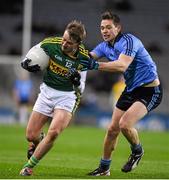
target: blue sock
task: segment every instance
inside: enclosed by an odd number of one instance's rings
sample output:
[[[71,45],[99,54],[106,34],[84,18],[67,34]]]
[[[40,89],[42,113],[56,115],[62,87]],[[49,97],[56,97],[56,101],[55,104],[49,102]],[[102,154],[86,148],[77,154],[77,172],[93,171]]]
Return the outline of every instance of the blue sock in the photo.
[[[104,170],[108,170],[110,168],[111,160],[101,159],[100,162],[100,167]]]
[[[135,145],[131,145],[131,150],[133,154],[141,154],[143,151],[142,145],[140,144],[133,144]]]

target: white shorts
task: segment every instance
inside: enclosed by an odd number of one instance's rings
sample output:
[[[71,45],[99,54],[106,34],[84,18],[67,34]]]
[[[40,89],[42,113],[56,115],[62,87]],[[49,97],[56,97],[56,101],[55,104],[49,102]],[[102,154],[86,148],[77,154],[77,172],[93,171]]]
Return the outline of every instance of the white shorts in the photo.
[[[70,91],[68,92],[56,90],[48,86],[44,83],[40,85],[40,92],[33,108],[33,110],[43,114],[47,116],[52,117],[53,115],[54,109],[63,109],[68,111],[72,113],[74,113],[80,102],[80,97],[77,97],[75,93],[75,91]]]

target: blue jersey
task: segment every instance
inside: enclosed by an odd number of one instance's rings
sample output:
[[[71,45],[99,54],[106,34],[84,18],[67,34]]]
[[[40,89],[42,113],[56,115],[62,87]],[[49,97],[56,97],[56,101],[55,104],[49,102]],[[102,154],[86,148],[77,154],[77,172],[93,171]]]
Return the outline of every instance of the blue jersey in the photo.
[[[133,35],[128,33],[123,33],[125,34],[120,34],[117,36],[113,45],[108,42],[103,42],[99,44],[95,47],[92,52],[96,54],[98,58],[105,57],[110,61],[113,61],[118,60],[120,54],[122,54],[133,57],[134,58],[132,62],[124,73],[125,83],[126,83],[127,91],[129,92],[138,87],[142,86],[151,82],[157,78],[158,78],[158,76],[156,66],[154,62],[142,43],[138,38]]]
[[[31,80],[16,80],[15,82],[15,86],[14,84],[16,90],[17,90],[18,95],[21,101],[29,101],[30,97],[32,94],[32,85],[33,87],[32,82]]]

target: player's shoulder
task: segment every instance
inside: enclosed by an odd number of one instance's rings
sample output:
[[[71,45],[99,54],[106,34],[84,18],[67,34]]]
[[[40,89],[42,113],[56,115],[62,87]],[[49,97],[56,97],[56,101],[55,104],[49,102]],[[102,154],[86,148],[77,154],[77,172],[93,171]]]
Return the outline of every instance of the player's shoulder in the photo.
[[[105,41],[103,41],[98,44],[97,45],[94,49],[96,51],[102,51],[108,48],[109,48],[109,43]]]
[[[102,47],[108,46],[108,42],[104,41],[100,42],[97,46]]]
[[[80,43],[79,48],[79,53],[84,56],[88,58],[89,58],[89,52],[82,43],[81,45]]]
[[[62,40],[62,37],[47,37],[49,38],[45,38],[42,42],[41,40],[41,45],[46,44],[61,44]]]
[[[140,41],[140,40],[136,35],[129,33],[123,33],[122,40],[123,41],[132,41],[130,42],[135,41]]]

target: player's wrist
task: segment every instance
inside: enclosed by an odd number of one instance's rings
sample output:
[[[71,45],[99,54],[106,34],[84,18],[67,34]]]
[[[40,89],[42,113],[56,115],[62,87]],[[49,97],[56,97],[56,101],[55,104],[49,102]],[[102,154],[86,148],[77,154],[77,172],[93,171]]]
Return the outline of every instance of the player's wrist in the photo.
[[[98,70],[99,68],[99,63],[96,61],[95,60],[94,70]]]

